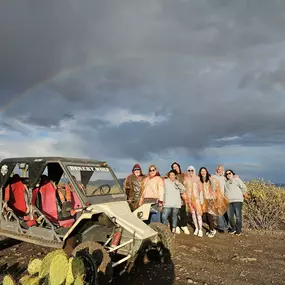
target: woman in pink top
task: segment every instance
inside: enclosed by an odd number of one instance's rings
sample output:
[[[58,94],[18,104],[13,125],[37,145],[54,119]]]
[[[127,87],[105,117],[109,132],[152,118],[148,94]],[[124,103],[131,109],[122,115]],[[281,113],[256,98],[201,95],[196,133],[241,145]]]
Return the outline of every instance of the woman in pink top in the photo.
[[[148,174],[144,179],[142,183],[142,190],[141,195],[139,201],[139,206],[145,203],[151,203],[155,204],[152,208],[150,213],[150,217],[148,222],[161,222],[161,213],[163,204],[164,194],[164,182],[159,173],[156,166],[154,165],[150,165],[148,169]]]

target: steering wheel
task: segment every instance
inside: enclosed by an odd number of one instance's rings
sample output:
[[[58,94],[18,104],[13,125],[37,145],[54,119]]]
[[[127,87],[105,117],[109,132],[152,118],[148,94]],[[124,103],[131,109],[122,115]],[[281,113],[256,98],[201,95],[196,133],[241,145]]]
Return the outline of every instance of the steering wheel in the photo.
[[[93,191],[91,195],[94,195],[99,189],[100,193],[100,194],[104,195],[105,194],[109,194],[111,190],[111,186],[108,184],[104,184],[100,186]]]

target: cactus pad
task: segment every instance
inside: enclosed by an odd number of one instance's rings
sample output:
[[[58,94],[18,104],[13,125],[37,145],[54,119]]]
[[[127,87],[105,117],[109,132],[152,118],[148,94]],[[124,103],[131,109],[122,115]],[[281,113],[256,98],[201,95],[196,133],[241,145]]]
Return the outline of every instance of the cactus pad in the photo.
[[[51,262],[54,257],[59,254],[65,254],[63,250],[59,249],[61,250],[56,250],[51,252],[47,255],[44,258],[42,262],[41,267],[39,273],[39,278],[42,278],[40,279],[47,277],[49,273],[50,267]]]
[[[74,285],[84,285],[84,280],[83,276],[78,275],[75,280]]]
[[[33,277],[26,275],[27,276],[23,276],[19,281],[21,285],[39,285],[40,283],[40,279],[37,277]]]
[[[23,285],[39,285],[40,283],[40,279],[37,277],[31,277],[25,282],[28,282]]]
[[[58,285],[62,284],[65,280],[66,279],[69,265],[67,257],[65,254],[59,254],[55,256],[54,257],[51,262],[50,266],[49,275],[50,283],[53,285]]]
[[[33,275],[39,272],[41,267],[42,262],[43,261],[37,258],[32,260],[31,260],[28,266],[28,270],[27,268],[29,274],[32,275]]]
[[[70,258],[69,259],[68,270],[66,278],[66,281],[65,285],[69,285],[73,284],[74,280],[74,278],[72,272],[72,263],[74,258],[72,257]]]
[[[10,275],[6,275],[5,277],[4,275],[3,284],[4,285],[16,285],[16,283],[12,276]]]
[[[28,282],[31,277],[28,275],[26,275],[22,277],[19,281],[20,284],[23,285],[28,285],[29,283]]]
[[[69,260],[69,266],[67,275],[66,280],[66,285],[70,285],[70,284],[74,283],[75,280],[77,276],[83,276],[84,274],[85,269],[84,266],[84,261],[79,257],[71,257]]]

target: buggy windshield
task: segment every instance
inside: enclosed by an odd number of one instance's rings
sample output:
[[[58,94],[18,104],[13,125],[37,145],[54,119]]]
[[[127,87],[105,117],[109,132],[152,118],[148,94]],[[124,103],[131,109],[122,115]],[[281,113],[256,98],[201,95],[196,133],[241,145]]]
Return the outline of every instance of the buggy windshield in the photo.
[[[67,168],[78,187],[84,194],[86,196],[110,195],[118,194],[122,194],[122,191],[117,179],[115,179],[112,173],[108,167],[91,166],[85,165],[83,166],[67,166]]]

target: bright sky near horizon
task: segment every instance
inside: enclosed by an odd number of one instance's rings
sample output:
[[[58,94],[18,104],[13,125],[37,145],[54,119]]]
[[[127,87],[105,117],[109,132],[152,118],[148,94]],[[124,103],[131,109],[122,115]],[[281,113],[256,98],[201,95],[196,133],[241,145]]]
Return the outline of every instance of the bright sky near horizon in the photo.
[[[146,173],[149,163],[156,163],[162,174],[167,171],[173,161],[179,162],[184,171],[189,164],[196,167],[207,166],[212,173],[220,162],[227,168],[231,168],[245,180],[260,177],[276,182],[284,182],[285,110],[285,1],[260,1],[192,0],[97,1],[53,0],[37,2],[27,1],[0,1],[0,158],[15,156],[39,156],[56,155],[99,159],[108,161],[119,177],[125,176],[138,161]]]

